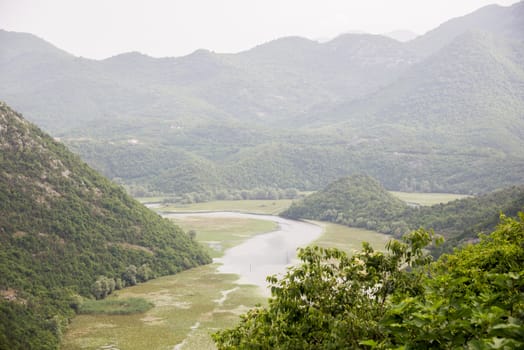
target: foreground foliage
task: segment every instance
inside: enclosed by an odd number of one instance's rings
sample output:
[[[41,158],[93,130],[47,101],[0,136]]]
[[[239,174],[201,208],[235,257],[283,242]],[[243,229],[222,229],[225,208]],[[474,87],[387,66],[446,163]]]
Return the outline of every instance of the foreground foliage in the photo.
[[[386,339],[377,342],[378,348],[388,348],[404,345],[408,348],[422,348],[431,349],[454,348],[466,346],[471,349],[515,349],[524,347],[524,245],[524,214],[520,213],[520,221],[504,217],[497,230],[488,236],[481,236],[481,240],[478,244],[466,246],[452,254],[443,255],[438,261],[430,266],[429,273],[423,280],[424,293],[411,298],[398,293],[393,294],[391,306],[382,321]]]
[[[520,220],[503,217],[497,229],[490,236],[482,236],[480,242],[443,256],[435,263],[423,248],[432,241],[432,233],[420,229],[407,235],[402,241],[390,241],[387,254],[375,251],[365,244],[363,250],[350,257],[338,250],[312,247],[302,249],[299,254],[302,264],[289,270],[283,279],[269,278],[272,283],[272,297],[267,308],[255,308],[246,313],[237,327],[219,332],[213,336],[219,349],[339,349],[343,348],[362,349],[445,349],[457,348],[480,349],[515,349],[523,346],[524,320],[524,214],[520,213]]]

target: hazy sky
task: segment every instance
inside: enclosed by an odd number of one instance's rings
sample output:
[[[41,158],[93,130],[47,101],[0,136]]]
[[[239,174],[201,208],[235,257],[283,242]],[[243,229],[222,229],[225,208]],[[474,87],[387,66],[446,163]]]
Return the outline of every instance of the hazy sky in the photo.
[[[75,55],[98,59],[129,51],[139,51],[155,57],[185,55],[199,48],[204,48],[219,52],[238,52],[279,37],[297,35],[315,39],[329,38],[344,32],[357,30],[378,34],[400,29],[408,29],[420,34],[432,29],[448,19],[466,14],[488,4],[495,3],[506,6],[518,2],[514,0],[290,0],[0,0],[0,29],[32,33]]]

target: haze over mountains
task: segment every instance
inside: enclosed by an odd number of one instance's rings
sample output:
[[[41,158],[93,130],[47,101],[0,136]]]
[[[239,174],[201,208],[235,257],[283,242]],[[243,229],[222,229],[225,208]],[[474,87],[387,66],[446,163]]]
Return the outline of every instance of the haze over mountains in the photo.
[[[154,58],[137,53],[127,53],[99,61],[75,57],[30,34],[0,31],[0,96],[31,120],[68,144],[89,163],[110,177],[147,192],[184,193],[267,187],[280,188],[318,189],[335,179],[352,173],[367,173],[377,178],[389,189],[478,193],[524,181],[524,9],[524,1],[509,7],[487,6],[469,15],[451,20],[422,36],[404,43],[382,36],[363,34],[344,34],[323,44],[299,37],[282,38],[237,54],[218,54],[204,50],[180,58]]]
[[[391,38],[401,42],[405,42],[410,41],[414,39],[419,36],[418,34],[409,30],[396,30],[391,32],[385,33],[383,35]]]

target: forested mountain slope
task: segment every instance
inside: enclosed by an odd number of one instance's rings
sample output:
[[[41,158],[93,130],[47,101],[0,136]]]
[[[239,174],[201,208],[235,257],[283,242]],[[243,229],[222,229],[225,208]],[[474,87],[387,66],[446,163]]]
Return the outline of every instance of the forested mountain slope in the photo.
[[[134,52],[98,61],[75,57],[31,35],[0,31],[0,96],[46,130],[59,137],[84,159],[108,176],[146,192],[180,193],[246,189],[262,186],[316,190],[341,177],[356,173],[367,173],[379,179],[388,189],[480,193],[524,182],[524,121],[522,113],[524,109],[524,1],[508,7],[488,6],[465,16],[451,20],[410,42],[403,43],[378,35],[346,34],[324,43],[297,37],[281,38],[235,54],[221,54],[203,50],[179,58],[154,58]]]
[[[432,229],[437,233],[442,235],[446,240],[442,246],[436,252],[448,251],[457,246],[467,242],[476,241],[479,233],[488,233],[494,229],[499,221],[501,213],[516,219],[518,212],[524,212],[524,185],[510,187],[473,197],[467,198],[429,207],[422,207],[406,212],[402,219],[413,228],[423,227],[428,229]]]
[[[146,264],[156,276],[171,274],[211,261],[203,249],[179,228],[129,197],[123,189],[113,184],[90,168],[61,144],[55,141],[6,105],[0,102],[0,240],[2,248],[0,254],[0,335],[0,349],[57,349],[60,332],[71,315],[75,295],[90,296],[91,286],[100,275],[119,279],[130,265],[141,266]]]
[[[431,146],[438,145],[443,150],[456,150],[460,147],[467,147],[464,151],[468,152],[472,148],[492,148],[492,152],[501,151],[511,155],[520,154],[524,146],[524,137],[520,131],[524,129],[524,119],[521,114],[524,107],[524,45],[522,41],[511,41],[480,32],[470,32],[456,38],[453,42],[422,62],[414,65],[391,85],[358,102],[350,101],[320,113],[311,115],[310,119],[318,123],[326,123],[330,121],[343,121],[343,126],[358,129],[364,137],[383,128],[382,134],[387,136],[386,129],[396,131],[387,139],[394,146],[398,146],[407,137],[416,137]]]
[[[521,1],[507,7],[495,5],[489,5],[481,8],[470,14],[447,21],[436,28],[408,43],[408,46],[422,55],[427,56],[439,50],[450,43],[457,37],[467,32],[482,31],[488,32],[500,37],[504,37],[519,40],[523,40],[524,28],[524,2]]]
[[[492,231],[498,222],[501,212],[510,217],[516,217],[518,212],[524,210],[524,186],[514,186],[473,197],[457,200],[444,204],[439,204],[427,207],[411,207],[395,198],[382,188],[378,182],[369,176],[357,175],[338,180],[329,185],[324,189],[293,203],[290,208],[283,212],[283,216],[297,219],[303,218],[329,221],[349,226],[360,227],[394,235],[398,237],[408,232],[422,227],[443,236],[446,240],[445,244],[439,248],[439,252],[448,250],[462,243],[475,240],[479,233]]]

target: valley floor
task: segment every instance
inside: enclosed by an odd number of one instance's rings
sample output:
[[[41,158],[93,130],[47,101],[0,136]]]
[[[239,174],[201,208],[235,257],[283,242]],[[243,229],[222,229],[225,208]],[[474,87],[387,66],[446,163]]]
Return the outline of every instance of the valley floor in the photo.
[[[267,295],[256,286],[244,284],[237,284],[238,275],[220,273],[217,263],[182,272],[176,275],[159,278],[133,287],[127,288],[110,297],[115,298],[141,297],[154,303],[155,307],[143,314],[111,316],[107,315],[79,315],[73,321],[63,340],[62,350],[91,349],[201,349],[214,349],[210,334],[220,329],[233,326],[239,319],[239,315],[258,304],[265,304]],[[238,218],[229,218],[230,227],[224,217],[216,222],[216,217],[205,219],[186,216],[186,219],[178,218],[176,222],[187,229],[198,229],[197,238],[207,242],[211,233],[202,231],[205,224],[212,229],[216,223],[220,228],[215,231],[215,236],[226,244],[232,240],[239,244],[239,236],[244,239],[260,233],[260,229],[273,229],[272,225],[264,227],[263,223],[268,221],[244,218],[243,224]],[[361,240],[369,240],[378,248],[383,247],[388,238],[383,235],[363,230],[353,229],[339,225],[318,223],[323,226],[324,232],[314,243],[325,246],[335,246],[349,251],[360,248]]]

